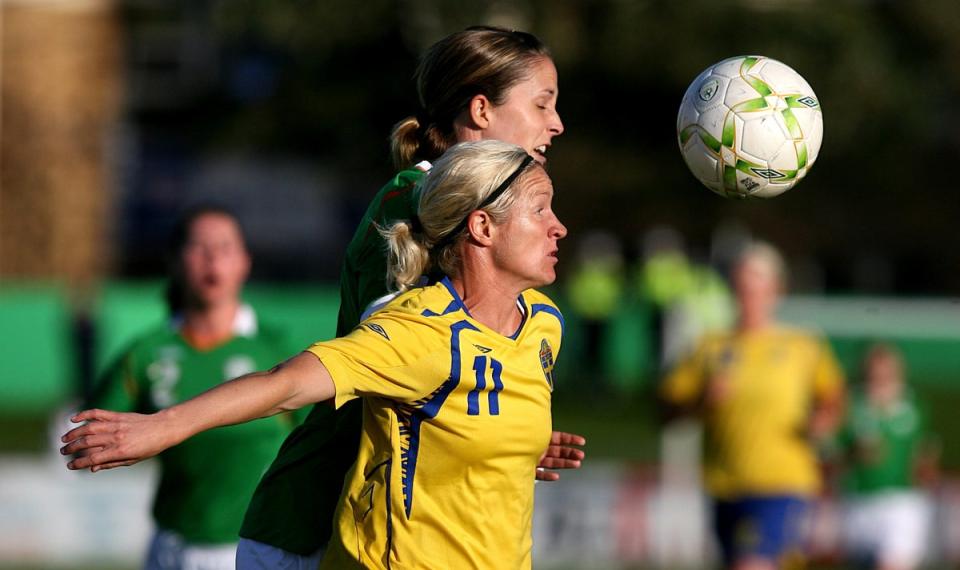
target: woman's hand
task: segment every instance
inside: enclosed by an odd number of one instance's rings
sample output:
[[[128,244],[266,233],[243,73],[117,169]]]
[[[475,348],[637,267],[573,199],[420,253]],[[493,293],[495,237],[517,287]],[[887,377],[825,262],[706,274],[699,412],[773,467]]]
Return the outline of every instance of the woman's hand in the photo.
[[[87,422],[81,426],[71,430],[60,438],[66,444],[60,450],[61,454],[75,456],[67,465],[68,469],[77,470],[89,468],[91,472],[123,466],[128,466],[149,458],[182,441],[172,426],[167,424],[164,412],[154,414],[122,413],[96,409],[82,411],[71,418],[74,423]]]
[[[586,445],[585,438],[576,434],[554,431],[551,436],[550,444],[541,457],[536,470],[536,479],[546,481],[557,481],[561,476],[552,469],[578,469],[585,456],[585,452],[577,447]]]

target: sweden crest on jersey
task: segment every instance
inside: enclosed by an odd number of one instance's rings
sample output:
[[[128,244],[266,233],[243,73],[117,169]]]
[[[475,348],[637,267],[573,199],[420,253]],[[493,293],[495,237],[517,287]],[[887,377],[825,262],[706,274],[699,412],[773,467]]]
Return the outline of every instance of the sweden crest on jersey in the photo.
[[[539,355],[542,368],[546,379],[549,385],[551,391],[553,391],[554,385],[553,375],[554,359],[552,349],[549,343],[546,339],[542,339]]]

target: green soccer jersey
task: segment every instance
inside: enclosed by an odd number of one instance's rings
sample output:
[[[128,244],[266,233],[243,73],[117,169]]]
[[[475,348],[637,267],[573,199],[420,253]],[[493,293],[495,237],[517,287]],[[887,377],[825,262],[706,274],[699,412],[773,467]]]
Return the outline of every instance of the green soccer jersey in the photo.
[[[160,481],[154,497],[153,516],[158,527],[180,534],[186,542],[194,544],[218,544],[235,542],[247,505],[260,476],[270,464],[293,423],[288,416],[277,416],[215,429],[197,435],[159,455],[161,467]],[[163,325],[138,338],[102,377],[88,405],[113,410],[152,413],[191,398],[225,381],[253,371],[267,369],[290,355],[281,336],[258,326],[252,310],[244,305],[238,312],[236,336],[223,344],[207,350],[197,350],[186,342],[175,325]]]
[[[852,459],[846,477],[845,486],[854,493],[869,493],[895,489],[905,489],[913,487],[913,472],[914,462],[925,433],[925,417],[912,398],[905,398],[890,410],[882,410],[869,406],[862,397],[855,400],[850,410],[846,424],[839,434],[839,441],[842,447]]]
[[[335,411],[325,404],[315,405],[304,422],[291,433],[254,493],[239,536],[305,556],[313,553],[328,542],[331,534],[334,514],[346,474],[356,459],[360,440],[362,407],[358,399]],[[416,212],[415,186],[426,168],[412,168],[399,173],[379,191],[368,208],[348,247],[341,275],[340,288],[341,302],[336,336],[344,336],[357,325],[364,310],[369,304],[387,293],[386,274],[386,244],[376,228],[397,220],[410,219]]]

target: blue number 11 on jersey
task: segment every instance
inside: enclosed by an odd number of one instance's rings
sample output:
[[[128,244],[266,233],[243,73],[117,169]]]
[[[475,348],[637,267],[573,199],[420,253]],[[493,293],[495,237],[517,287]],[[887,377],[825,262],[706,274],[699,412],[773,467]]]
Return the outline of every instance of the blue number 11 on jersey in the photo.
[[[485,355],[475,356],[473,368],[476,374],[476,387],[467,394],[467,415],[480,415],[479,395],[487,388],[486,375],[488,360],[492,378],[492,387],[488,394],[488,411],[490,415],[499,415],[499,393],[503,390],[502,375],[502,363]]]

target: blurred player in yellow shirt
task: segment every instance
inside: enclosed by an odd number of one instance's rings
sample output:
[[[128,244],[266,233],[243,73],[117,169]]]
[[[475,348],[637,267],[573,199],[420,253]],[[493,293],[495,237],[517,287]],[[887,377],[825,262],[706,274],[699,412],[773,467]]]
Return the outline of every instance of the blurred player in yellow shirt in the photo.
[[[713,522],[726,567],[741,570],[778,568],[801,550],[801,525],[810,501],[821,485],[814,443],[830,437],[840,421],[844,396],[844,377],[827,342],[811,333],[778,325],[774,311],[785,284],[785,266],[778,252],[767,243],[753,243],[741,253],[731,273],[740,316],[734,330],[706,336],[687,359],[683,360],[661,384],[661,397],[673,412],[699,415],[705,427],[704,474],[707,490],[714,500]]]

